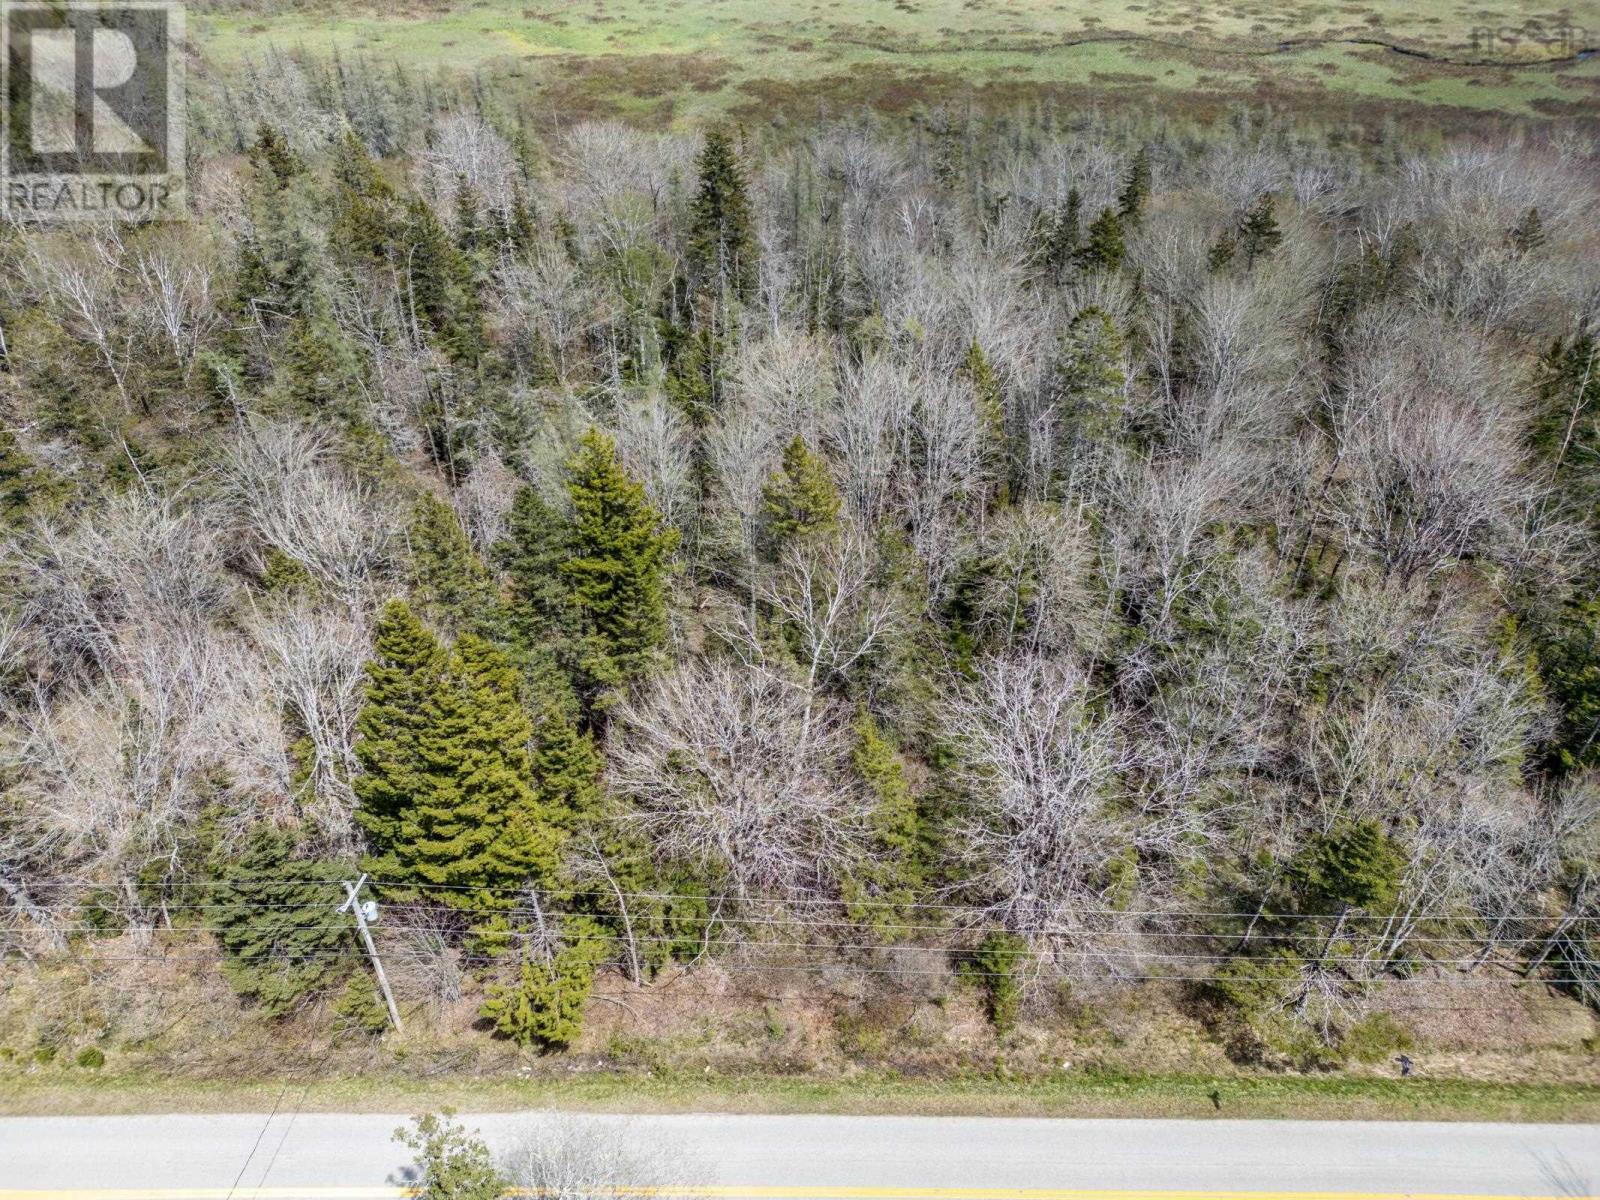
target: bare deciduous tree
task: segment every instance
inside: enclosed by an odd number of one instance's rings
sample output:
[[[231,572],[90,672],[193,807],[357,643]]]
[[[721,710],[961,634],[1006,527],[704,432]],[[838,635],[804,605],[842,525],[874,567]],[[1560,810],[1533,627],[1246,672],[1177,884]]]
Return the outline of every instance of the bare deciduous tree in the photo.
[[[724,880],[734,895],[785,895],[811,891],[852,859],[860,833],[861,813],[844,764],[848,747],[846,714],[833,704],[818,701],[806,688],[766,668],[723,661],[695,661],[677,668],[617,711],[608,772],[611,785],[634,800],[637,821],[659,853],[669,860],[695,864]]]

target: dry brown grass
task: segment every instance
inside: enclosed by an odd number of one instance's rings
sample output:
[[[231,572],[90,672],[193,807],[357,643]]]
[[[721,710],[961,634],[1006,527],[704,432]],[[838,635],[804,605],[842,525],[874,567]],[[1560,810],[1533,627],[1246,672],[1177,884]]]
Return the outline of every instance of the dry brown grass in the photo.
[[[73,1106],[102,1091],[131,1105],[170,1092],[173,1106],[208,1105],[238,1080],[311,1082],[330,1106],[361,1102],[362,1089],[399,1076],[430,1088],[482,1090],[485,1105],[509,1087],[585,1078],[602,1104],[621,1080],[656,1080],[663,1105],[680,1103],[690,1081],[738,1080],[727,1104],[789,1104],[802,1093],[831,1105],[863,1103],[891,1083],[901,1091],[891,1103],[913,1109],[1020,1104],[1044,1109],[1161,1106],[1175,1093],[1167,1084],[1108,1091],[1105,1080],[1205,1079],[1263,1091],[1273,1104],[1288,1103],[1274,1083],[1376,1085],[1394,1074],[1388,1062],[1311,1077],[1247,1067],[1229,1061],[1215,1010],[1175,984],[1120,988],[1103,983],[1037,988],[1017,1030],[997,1039],[973,991],[948,972],[935,971],[922,951],[889,950],[819,973],[800,972],[770,951],[666,973],[641,990],[614,973],[601,976],[580,1042],[566,1053],[542,1056],[488,1036],[477,1015],[481,996],[471,978],[440,990],[435,976],[396,976],[407,1029],[381,1038],[336,1033],[325,1001],[277,1023],[240,1004],[212,965],[125,957],[130,947],[114,942],[66,961],[32,967],[12,963],[0,981],[0,1090],[13,1096],[11,1112],[39,1104]],[[1593,1013],[1548,989],[1507,981],[1464,989],[1447,982],[1395,989],[1366,1006],[1393,1016],[1414,1038],[1413,1056],[1431,1085],[1564,1086],[1581,1099],[1600,1086],[1600,1024]],[[77,1052],[92,1045],[107,1054],[102,1072],[74,1066]],[[1008,1101],[972,1089],[984,1080],[1006,1082]],[[1479,1105],[1471,1088],[1449,1103]],[[1339,1102],[1369,1104],[1358,1090]]]

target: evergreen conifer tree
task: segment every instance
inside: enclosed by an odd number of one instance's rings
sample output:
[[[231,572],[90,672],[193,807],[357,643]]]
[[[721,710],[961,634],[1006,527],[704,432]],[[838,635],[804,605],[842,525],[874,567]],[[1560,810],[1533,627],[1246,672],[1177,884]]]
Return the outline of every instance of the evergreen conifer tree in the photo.
[[[223,885],[214,896],[216,925],[223,952],[222,973],[236,992],[255,1000],[269,1017],[287,1016],[303,999],[331,989],[348,971],[348,963],[340,959],[339,951],[356,952],[350,919],[337,913],[343,890],[330,881],[345,877],[345,867],[336,863],[295,858],[293,835],[264,825],[253,832],[239,860],[223,868]]]
[[[1078,259],[1080,266],[1087,270],[1113,272],[1119,270],[1126,254],[1122,222],[1115,210],[1105,207],[1090,225],[1086,244],[1079,250]]]
[[[1238,252],[1238,244],[1231,230],[1224,230],[1209,250],[1207,258],[1207,266],[1212,273],[1223,273],[1233,262]]]
[[[1133,159],[1127,179],[1118,199],[1118,213],[1126,221],[1135,225],[1142,215],[1144,206],[1151,191],[1152,173],[1148,149],[1141,147]]]
[[[1270,254],[1282,240],[1282,233],[1275,218],[1273,197],[1270,192],[1262,195],[1240,223],[1239,246],[1245,255],[1247,269],[1253,267],[1257,259]]]
[[[568,463],[569,488],[574,514],[571,556],[559,565],[570,586],[578,643],[578,671],[581,697],[593,712],[609,706],[612,689],[643,674],[666,633],[666,574],[679,538],[676,531],[663,527],[662,519],[647,498],[643,486],[626,474],[611,438],[592,429],[583,436],[579,450]]]
[[[542,806],[552,824],[567,832],[594,821],[602,805],[602,762],[591,736],[577,727],[569,705],[560,696],[546,695],[540,702],[532,751],[532,773]]]
[[[452,631],[472,629],[483,634],[495,628],[499,617],[499,597],[488,571],[468,539],[453,509],[431,492],[424,492],[414,505],[408,536],[410,571],[413,590],[424,614]]]
[[[1010,456],[1002,394],[999,380],[978,342],[974,339],[964,361],[964,370],[972,386],[980,424],[983,466],[995,502],[1003,506],[1010,503]]]
[[[518,491],[507,519],[505,535],[494,547],[494,560],[507,577],[510,594],[503,611],[500,635],[527,678],[530,695],[547,696],[560,692],[570,697],[576,652],[576,611],[572,604],[572,584],[562,566],[572,553],[573,529],[569,518],[546,502],[536,489],[525,486]]]
[[[1075,437],[1099,442],[1115,437],[1121,429],[1126,378],[1122,363],[1123,341],[1110,314],[1092,305],[1077,313],[1063,337],[1055,375],[1056,386]]]
[[[319,316],[318,257],[294,206],[294,192],[271,187],[256,190],[249,199],[253,228],[241,238],[230,306],[238,326],[270,330],[284,320],[313,319]]]
[[[282,597],[307,597],[316,595],[318,590],[317,583],[305,564],[274,546],[269,546],[265,548],[261,582],[262,591],[269,596]]]
[[[867,854],[844,881],[842,888],[846,909],[852,920],[882,926],[895,924],[904,914],[900,907],[912,903],[921,884],[921,840],[917,805],[893,745],[884,737],[870,714],[863,710],[856,722],[853,761],[873,800],[869,820],[871,842]]]
[[[361,140],[353,131],[347,131],[336,151],[333,171],[336,188],[332,208],[330,243],[339,251],[360,259],[377,263],[393,257],[402,227],[403,215],[398,197]]]
[[[1078,258],[1082,238],[1081,219],[1081,195],[1075,186],[1070,188],[1064,206],[1056,210],[1052,229],[1046,249],[1046,261],[1059,282],[1063,274]]]
[[[429,205],[418,196],[408,202],[401,251],[406,269],[410,308],[419,322],[437,337],[439,345],[457,362],[474,362],[483,349],[485,334],[482,308],[470,263],[453,242]]]
[[[1566,500],[1600,532],[1600,340],[1585,332],[1568,339],[1557,339],[1541,360],[1537,381],[1537,404],[1531,431],[1531,442],[1549,463],[1548,479],[1562,490]]]
[[[364,704],[357,718],[356,756],[362,770],[352,783],[358,803],[354,816],[366,836],[369,852],[362,867],[382,885],[401,882],[401,860],[407,835],[403,830],[412,804],[423,787],[421,741],[429,721],[428,706],[441,683],[447,659],[441,646],[403,602],[395,599],[384,607],[377,626],[374,655],[366,665],[367,680]]]
[[[339,330],[317,295],[313,294],[304,301],[306,310],[292,319],[282,337],[282,351],[279,357],[282,395],[295,408],[314,414],[336,414],[347,408],[357,370]]]
[[[1526,253],[1544,244],[1546,240],[1541,216],[1537,207],[1530,207],[1510,234],[1511,243],[1519,252]]]
[[[763,506],[768,542],[775,556],[795,541],[829,533],[837,527],[841,499],[825,461],[810,450],[803,438],[796,435],[785,448],[780,468],[763,487]]]
[[[1546,771],[1559,775],[1600,765],[1600,600],[1589,587],[1589,594],[1570,598],[1538,633],[1539,675],[1560,716],[1544,742],[1542,757]]]
[[[424,722],[417,739],[421,776],[401,824],[397,856],[402,886],[392,891],[396,900],[425,899],[470,913],[481,950],[504,950],[507,920],[499,914],[515,906],[515,890],[529,883],[548,885],[556,876],[561,835],[533,790],[529,747],[534,731],[520,700],[519,676],[510,661],[486,640],[467,632],[458,639],[444,676],[424,707]]]
[[[476,265],[478,258],[488,247],[492,230],[482,211],[481,199],[464,174],[458,174],[456,181],[455,202],[455,239],[457,247],[470,263]]]
[[[1326,833],[1317,835],[1290,866],[1288,872],[1301,912],[1323,916],[1340,916],[1352,910],[1383,911],[1392,901],[1398,889],[1405,860],[1376,820],[1344,821]]]
[[[263,123],[258,126],[257,138],[247,152],[248,159],[257,170],[263,172],[279,190],[287,187],[294,177],[305,172],[304,163],[289,145],[282,132],[270,125]]]
[[[521,1045],[553,1050],[570,1044],[580,1032],[584,1005],[591,990],[595,968],[603,953],[602,929],[592,922],[580,918],[569,921],[568,940],[549,952],[524,952],[515,982],[490,985],[480,1012],[492,1021],[497,1032]]]
[[[667,363],[665,391],[698,431],[710,424],[721,403],[724,386],[723,363],[726,356],[725,339],[719,327],[722,313],[718,305],[705,296],[695,303],[695,318],[688,326],[662,322],[662,352]]]
[[[537,241],[537,215],[521,186],[519,182],[513,185],[512,205],[503,214],[502,240],[513,252],[526,253]]]
[[[518,490],[507,518],[505,535],[495,548],[495,560],[509,578],[513,612],[510,620],[515,628],[526,626],[525,640],[530,644],[563,627],[569,620],[570,589],[560,566],[572,552],[572,529],[570,520],[544,500],[537,490],[526,485]]]
[[[695,283],[713,283],[720,292],[744,299],[754,287],[757,258],[754,246],[753,225],[746,184],[732,140],[723,129],[712,129],[708,134],[698,162],[699,184],[690,209],[689,260]]]

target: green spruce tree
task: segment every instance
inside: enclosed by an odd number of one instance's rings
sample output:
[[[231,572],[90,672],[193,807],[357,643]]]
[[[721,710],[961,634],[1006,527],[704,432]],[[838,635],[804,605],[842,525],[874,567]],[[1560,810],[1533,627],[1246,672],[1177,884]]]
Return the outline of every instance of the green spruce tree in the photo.
[[[528,644],[533,644],[564,628],[570,620],[570,587],[560,567],[572,552],[573,528],[569,518],[548,503],[534,487],[524,486],[516,493],[506,523],[506,533],[494,549],[495,560],[509,578],[512,608],[511,624]]]
[[[1115,272],[1120,269],[1126,255],[1126,249],[1122,222],[1116,211],[1105,207],[1090,225],[1086,242],[1078,254],[1078,264],[1085,270],[1092,271]]]
[[[1271,193],[1264,193],[1246,214],[1240,224],[1238,242],[1245,256],[1247,269],[1252,269],[1257,260],[1268,255],[1281,243],[1283,235],[1275,217],[1274,199]]]
[[[347,411],[358,375],[358,368],[341,332],[319,295],[315,293],[305,299],[303,311],[292,318],[282,336],[278,358],[280,393],[291,407],[305,413],[322,416],[339,414]]]
[[[1288,876],[1299,911],[1315,916],[1341,916],[1356,909],[1381,914],[1395,899],[1406,860],[1375,819],[1340,822],[1327,832],[1317,834],[1289,866]]]
[[[727,357],[727,345],[722,323],[725,314],[722,308],[705,296],[695,302],[693,320],[686,325],[662,321],[659,328],[662,355],[666,363],[665,391],[697,431],[709,425],[721,407],[725,388],[724,363]]]
[[[456,179],[455,202],[455,241],[457,247],[473,268],[476,277],[480,268],[487,266],[486,255],[492,241],[492,226],[482,209],[482,201],[476,189],[472,187],[464,174],[458,174]]]
[[[1118,199],[1118,213],[1128,224],[1137,224],[1150,194],[1152,183],[1152,174],[1149,154],[1146,148],[1140,147],[1130,166],[1129,173]]]
[[[490,574],[466,535],[454,510],[431,492],[423,492],[414,505],[407,540],[411,583],[418,607],[426,617],[452,632],[472,630],[484,635],[498,629],[501,601]]]
[[[1600,341],[1587,332],[1556,341],[1540,361],[1536,382],[1537,399],[1530,440],[1547,464],[1547,479],[1560,489],[1566,502],[1600,534]]]
[[[352,131],[347,131],[336,147],[333,166],[334,187],[329,240],[335,251],[351,259],[368,263],[387,262],[395,258],[404,222],[404,211],[397,194],[368,150],[366,144]]]
[[[1542,746],[1543,766],[1554,776],[1600,766],[1600,600],[1591,589],[1587,596],[1574,597],[1545,622],[1538,635],[1539,670],[1545,689],[1555,704],[1556,719]]]
[[[357,801],[354,817],[366,836],[368,853],[362,867],[383,887],[393,883],[403,889],[401,859],[408,849],[405,828],[412,805],[424,786],[421,742],[430,720],[428,707],[443,679],[448,657],[437,641],[402,601],[392,600],[382,611],[377,627],[373,657],[368,663],[364,704],[357,718],[355,754],[362,770],[352,783]]]
[[[526,676],[530,695],[541,696],[563,693],[570,697],[576,660],[576,611],[572,603],[572,583],[562,567],[573,552],[572,520],[545,501],[535,488],[525,486],[518,491],[507,519],[505,535],[493,550],[494,561],[507,577],[509,592],[501,625],[501,638]]]
[[[1070,188],[1064,205],[1055,210],[1053,223],[1046,249],[1045,260],[1057,282],[1061,281],[1068,269],[1077,261],[1082,241],[1082,201],[1078,190],[1075,186]]]
[[[400,886],[391,890],[395,900],[423,899],[467,913],[480,949],[494,954],[507,948],[508,912],[515,907],[517,889],[527,885],[547,887],[557,879],[561,833],[533,789],[529,749],[534,730],[520,699],[520,678],[512,663],[488,641],[468,632],[458,639],[444,675],[425,706],[417,743],[420,769],[414,794],[404,812],[397,848]]]
[[[1208,269],[1214,274],[1221,274],[1234,263],[1238,250],[1238,243],[1231,230],[1224,230],[1208,252],[1207,261]]]
[[[796,542],[831,533],[838,525],[841,499],[825,461],[810,450],[803,438],[796,435],[784,449],[780,468],[763,487],[763,511],[767,544],[774,558]]]
[[[496,214],[500,242],[516,254],[526,254],[535,244],[538,237],[537,214],[520,183],[514,183],[511,204],[503,214]]]
[[[922,844],[917,803],[904,774],[904,767],[893,745],[886,739],[869,713],[863,710],[856,722],[853,762],[871,797],[867,854],[841,884],[846,911],[852,920],[883,929],[905,922],[906,906],[914,902],[922,884]]]
[[[564,696],[546,694],[539,702],[531,760],[532,774],[545,813],[550,822],[565,833],[594,823],[603,806],[602,761],[590,734],[580,729],[574,719],[573,706]]]
[[[611,438],[592,429],[582,437],[578,451],[568,463],[569,487],[574,516],[570,556],[559,565],[570,587],[577,648],[577,679],[580,697],[591,712],[603,711],[616,698],[616,689],[644,674],[667,632],[666,577],[679,535],[664,526],[660,515],[650,503],[642,485],[626,474]]]
[[[688,250],[692,284],[713,287],[721,294],[743,299],[754,289],[757,256],[754,245],[753,222],[747,187],[734,145],[727,132],[716,127],[708,132],[698,163],[699,184],[691,205]]]
[[[271,181],[272,185],[280,190],[288,186],[295,177],[305,172],[304,163],[291,147],[282,132],[270,125],[263,123],[258,126],[257,137],[247,152],[247,156],[253,167]]]
[[[1527,253],[1543,245],[1546,240],[1542,218],[1537,207],[1530,207],[1515,227],[1510,232],[1509,239],[1513,247],[1521,253]]]
[[[453,242],[429,205],[418,196],[408,202],[399,253],[405,270],[408,309],[425,331],[431,333],[445,352],[459,363],[474,363],[483,350],[486,337],[483,312],[471,264]]]
[[[578,918],[567,921],[566,940],[549,950],[524,951],[513,982],[490,984],[480,1012],[492,1022],[497,1033],[522,1045],[554,1050],[571,1044],[581,1030],[583,1011],[592,986],[595,969],[604,956],[604,931],[590,920]]]
[[[1010,503],[1010,447],[1006,427],[1003,397],[999,379],[979,343],[975,339],[969,348],[963,364],[963,370],[972,387],[980,426],[982,463],[991,498],[997,505],[1004,506]]]
[[[211,898],[225,977],[237,993],[253,999],[268,1017],[285,1017],[305,1001],[329,991],[348,974],[357,951],[352,923],[337,912],[343,891],[334,881],[345,877],[346,865],[296,857],[293,835],[265,825],[252,833],[239,860],[221,867],[222,885]]]
[[[1073,438],[1100,443],[1118,436],[1122,428],[1124,396],[1127,381],[1123,365],[1124,343],[1109,313],[1093,305],[1077,313],[1062,338],[1055,374],[1056,390]]]

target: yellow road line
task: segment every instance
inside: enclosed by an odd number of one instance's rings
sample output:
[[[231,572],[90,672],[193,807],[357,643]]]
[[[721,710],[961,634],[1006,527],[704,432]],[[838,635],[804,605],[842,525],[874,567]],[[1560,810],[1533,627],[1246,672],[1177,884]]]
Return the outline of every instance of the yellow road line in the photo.
[[[1600,1197],[1509,1196],[1451,1193],[1294,1192],[1265,1190],[1239,1191],[1150,1189],[1138,1190],[868,1187],[723,1186],[620,1189],[611,1195],[626,1197],[658,1197],[667,1200],[921,1200],[1600,1200]],[[302,1200],[409,1200],[417,1189],[397,1187],[310,1187],[224,1188],[80,1189],[0,1190],[0,1200]],[[513,1189],[508,1196],[525,1197],[532,1195],[527,1189]]]

